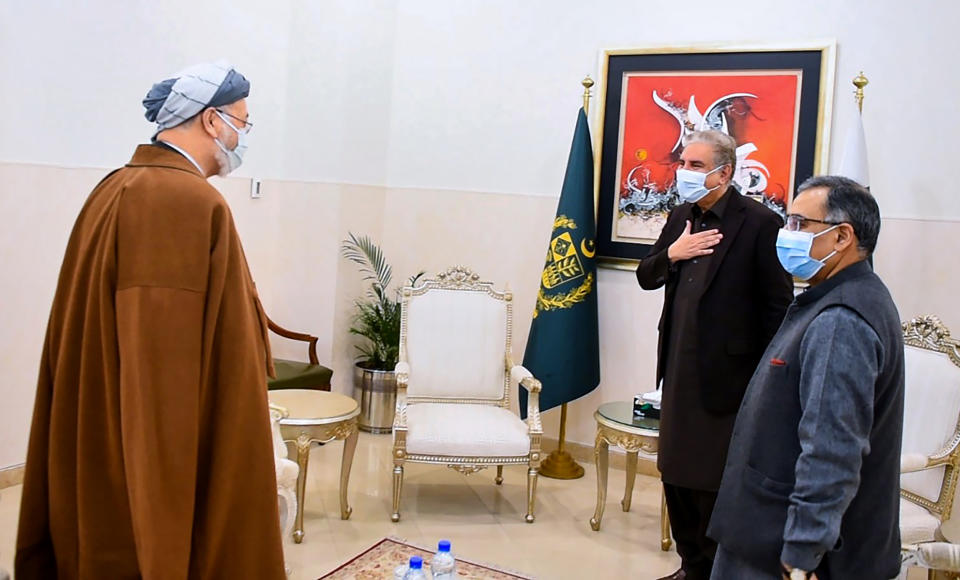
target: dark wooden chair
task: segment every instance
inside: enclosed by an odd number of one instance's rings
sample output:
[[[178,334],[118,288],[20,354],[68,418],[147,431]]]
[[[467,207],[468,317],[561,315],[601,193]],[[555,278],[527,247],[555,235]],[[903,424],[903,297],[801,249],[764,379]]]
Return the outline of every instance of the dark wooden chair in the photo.
[[[267,378],[268,390],[293,389],[306,389],[330,391],[331,387],[332,370],[319,364],[316,348],[318,337],[306,334],[295,332],[282,328],[267,317],[269,330],[282,337],[289,339],[308,343],[308,363],[275,358],[273,360],[277,378]]]

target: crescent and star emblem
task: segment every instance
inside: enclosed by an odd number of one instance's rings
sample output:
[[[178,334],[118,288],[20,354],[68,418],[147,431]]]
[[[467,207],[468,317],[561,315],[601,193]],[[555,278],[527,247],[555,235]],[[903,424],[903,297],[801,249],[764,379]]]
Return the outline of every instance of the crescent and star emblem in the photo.
[[[593,258],[596,252],[596,246],[594,241],[592,240],[583,239],[581,243],[581,251],[583,255],[587,258]]]

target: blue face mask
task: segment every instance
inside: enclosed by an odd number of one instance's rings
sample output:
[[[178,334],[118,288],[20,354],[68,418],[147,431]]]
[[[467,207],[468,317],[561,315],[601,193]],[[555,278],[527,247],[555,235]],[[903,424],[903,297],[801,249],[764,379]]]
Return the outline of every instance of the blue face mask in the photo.
[[[685,169],[678,169],[676,172],[676,184],[678,195],[683,202],[695,203],[720,186],[720,184],[712,188],[706,188],[705,183],[706,177],[725,166],[721,165],[713,170],[703,173]]]
[[[813,242],[815,238],[834,229],[839,226],[834,225],[829,228],[816,234],[799,231],[791,231],[784,229],[779,230],[776,246],[778,258],[785,270],[798,279],[806,281],[816,275],[829,259],[833,257],[837,252],[833,251],[821,260],[814,259],[810,254]]]

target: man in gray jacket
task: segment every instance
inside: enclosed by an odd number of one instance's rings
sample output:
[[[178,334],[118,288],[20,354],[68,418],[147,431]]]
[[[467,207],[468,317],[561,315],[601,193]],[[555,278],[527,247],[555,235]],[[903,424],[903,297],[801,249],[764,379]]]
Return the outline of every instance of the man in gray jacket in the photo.
[[[742,580],[816,577],[820,580],[881,579],[896,577],[899,569],[899,462],[902,432],[904,384],[903,344],[899,316],[888,290],[867,262],[875,248],[880,227],[879,209],[872,195],[859,184],[842,177],[813,177],[801,185],[777,241],[778,257],[786,270],[811,284],[809,289],[795,299],[751,380],[736,420],[724,474],[708,533],[719,545],[711,579]]]

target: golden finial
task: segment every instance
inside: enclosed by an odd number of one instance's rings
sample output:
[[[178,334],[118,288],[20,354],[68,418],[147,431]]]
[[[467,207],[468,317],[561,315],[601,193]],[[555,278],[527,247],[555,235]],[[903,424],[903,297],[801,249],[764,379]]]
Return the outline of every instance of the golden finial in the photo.
[[[584,88],[583,99],[583,104],[584,112],[587,113],[589,112],[589,103],[591,96],[591,89],[594,85],[594,81],[593,81],[588,74],[583,80],[581,84]]]
[[[856,87],[855,98],[860,111],[862,114],[862,110],[864,95],[864,87],[868,85],[869,81],[862,71],[860,71],[859,75],[852,80],[852,84]]]

